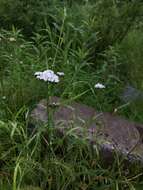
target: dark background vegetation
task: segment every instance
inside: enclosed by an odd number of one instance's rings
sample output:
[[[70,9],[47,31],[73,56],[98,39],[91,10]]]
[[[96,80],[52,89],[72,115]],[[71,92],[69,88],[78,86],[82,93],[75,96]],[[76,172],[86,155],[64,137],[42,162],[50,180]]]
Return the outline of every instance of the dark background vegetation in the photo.
[[[64,15],[63,10],[65,6],[66,10],[66,17],[61,35],[62,40],[61,47],[62,51],[67,50],[67,54],[65,59],[69,61],[74,58],[71,58],[71,50],[75,53],[77,57],[74,64],[70,70],[74,67],[79,64],[83,67],[82,71],[86,73],[87,72],[97,76],[104,83],[109,84],[110,88],[108,92],[106,92],[106,105],[102,104],[102,109],[109,111],[113,111],[113,107],[118,106],[119,96],[125,85],[131,85],[139,90],[143,90],[143,79],[142,46],[143,38],[142,31],[143,25],[142,21],[143,15],[142,16],[143,10],[142,1],[101,0],[91,1],[64,1],[54,0],[50,1],[44,0],[40,1],[30,0],[26,1],[14,0],[0,0],[0,28],[6,30],[11,30],[12,28],[19,29],[25,40],[31,40],[36,37],[38,41],[33,44],[37,47],[40,42],[45,49],[46,47],[43,40],[50,40],[50,35],[46,35],[50,27],[51,37],[56,45],[58,42]],[[82,97],[82,101],[88,104],[95,105],[99,109],[98,105],[92,99],[88,100],[89,94]],[[47,57],[52,57],[54,52],[49,51]],[[77,92],[74,88],[76,94],[80,89],[78,86]],[[41,56],[43,49],[38,55]],[[102,98],[98,98],[102,102],[103,102]],[[59,57],[59,61],[63,58]]]

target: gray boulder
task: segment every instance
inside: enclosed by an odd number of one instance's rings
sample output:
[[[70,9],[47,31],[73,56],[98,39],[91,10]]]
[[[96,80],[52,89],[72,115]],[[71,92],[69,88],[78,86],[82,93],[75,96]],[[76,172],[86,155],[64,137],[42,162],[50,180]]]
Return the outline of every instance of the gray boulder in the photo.
[[[66,135],[70,130],[75,135],[81,138],[87,139],[90,143],[94,146],[98,145],[103,155],[108,153],[110,156],[115,151],[124,156],[129,160],[134,161],[141,161],[143,164],[143,145],[142,141],[143,131],[143,125],[129,121],[114,114],[108,113],[102,113],[96,112],[96,110],[86,105],[80,104],[75,102],[69,103],[66,101],[64,101],[57,97],[51,97],[49,106],[53,114],[53,118],[54,126],[61,134]],[[31,116],[31,122],[34,126],[47,123],[48,118],[47,109],[47,104],[46,100],[41,100],[34,109],[31,113],[30,118]]]
[[[129,85],[125,86],[125,87],[121,96],[121,100],[125,102],[126,103],[138,100],[143,100],[143,92],[137,89],[130,85]]]

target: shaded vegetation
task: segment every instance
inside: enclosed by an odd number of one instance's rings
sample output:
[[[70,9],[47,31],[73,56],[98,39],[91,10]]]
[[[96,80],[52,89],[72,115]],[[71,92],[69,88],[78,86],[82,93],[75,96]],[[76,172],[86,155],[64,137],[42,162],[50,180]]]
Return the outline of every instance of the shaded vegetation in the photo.
[[[116,0],[86,0],[79,1],[69,0],[22,0],[0,0],[0,189],[25,190],[31,189],[35,190],[44,189],[79,189],[83,190],[90,189],[142,189],[142,179],[141,168],[136,167],[125,173],[124,166],[120,165],[120,159],[116,158],[113,166],[108,168],[104,167],[100,157],[86,142],[82,142],[71,135],[66,137],[67,145],[65,143],[64,139],[59,139],[55,136],[51,146],[47,145],[47,149],[43,151],[44,132],[49,129],[45,126],[41,127],[34,136],[29,136],[27,131],[28,123],[28,115],[36,103],[47,96],[47,85],[42,82],[35,79],[34,74],[37,71],[42,71],[48,69],[65,72],[65,76],[60,83],[53,87],[51,94],[78,101],[89,105],[100,111],[108,111],[113,112],[115,108],[119,108],[118,113],[132,120],[143,122],[143,100],[140,99],[127,104],[121,100],[121,94],[126,85],[130,85],[139,90],[143,91],[143,28],[143,5],[142,1]],[[106,89],[99,90],[94,88],[94,85],[99,82],[106,86]],[[44,152],[44,157],[41,157],[41,152]]]

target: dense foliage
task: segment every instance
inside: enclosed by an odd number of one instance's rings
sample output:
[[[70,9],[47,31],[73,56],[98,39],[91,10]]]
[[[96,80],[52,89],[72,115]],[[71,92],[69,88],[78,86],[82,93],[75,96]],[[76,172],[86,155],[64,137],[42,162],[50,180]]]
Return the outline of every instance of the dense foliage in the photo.
[[[56,87],[52,89],[51,94],[88,104],[100,111],[108,111],[112,112],[118,107],[118,113],[132,120],[143,122],[143,98],[127,103],[122,100],[121,95],[127,84],[142,92],[143,90],[143,24],[142,20],[143,16],[143,1],[123,0],[29,0],[0,0],[0,189],[8,189],[17,190],[23,186],[28,185],[30,190],[34,186],[51,189],[79,189],[83,190],[90,189],[129,189],[133,190],[137,183],[140,185],[138,176],[139,172],[137,167],[133,178],[131,173],[125,174],[122,165],[117,157],[112,168],[106,169],[102,164],[97,152],[94,155],[92,148],[84,142],[67,135],[68,146],[64,146],[64,139],[59,140],[56,136],[52,148],[48,146],[45,154],[45,158],[41,159],[41,150],[43,139],[43,131],[47,130],[46,125],[41,129],[32,137],[27,132],[28,117],[27,116],[35,104],[41,99],[47,97],[47,85],[35,79],[34,74],[37,71],[42,71],[48,68],[64,72],[65,76],[62,80]],[[98,82],[102,83],[107,87],[101,90],[95,89],[94,86]]]

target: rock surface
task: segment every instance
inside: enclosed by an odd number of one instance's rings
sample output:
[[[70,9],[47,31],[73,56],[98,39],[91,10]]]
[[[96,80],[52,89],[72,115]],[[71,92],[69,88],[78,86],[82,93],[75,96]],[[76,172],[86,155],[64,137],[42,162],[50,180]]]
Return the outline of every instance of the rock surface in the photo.
[[[122,94],[120,98],[122,98],[120,99],[126,103],[131,102],[138,100],[143,100],[143,92],[137,89],[130,85],[129,85],[125,86],[125,87]]]
[[[54,112],[53,117],[54,122],[54,126],[60,133],[65,134],[68,129],[74,129],[71,131],[80,137],[86,139],[94,145],[98,144],[104,152],[113,153],[113,151],[117,151],[121,154],[125,156],[132,161],[140,160],[143,164],[143,145],[142,141],[143,129],[143,125],[132,122],[118,116],[114,115],[110,113],[101,113],[97,112],[92,108],[88,106],[74,102],[70,103],[64,102],[60,98],[56,97],[52,97],[50,101],[50,109]],[[46,104],[46,100],[41,100],[31,114],[31,120],[34,125],[38,125],[41,123],[46,123],[48,119],[47,112]]]

